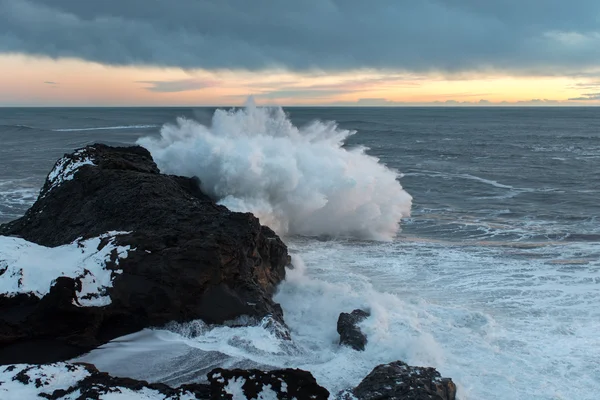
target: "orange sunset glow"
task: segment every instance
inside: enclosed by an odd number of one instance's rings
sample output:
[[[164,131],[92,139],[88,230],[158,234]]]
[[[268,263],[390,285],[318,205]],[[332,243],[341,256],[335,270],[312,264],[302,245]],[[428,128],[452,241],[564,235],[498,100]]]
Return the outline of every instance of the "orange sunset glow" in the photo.
[[[511,76],[504,74],[463,74],[456,76],[441,73],[435,74],[396,73],[366,69],[333,73],[316,71],[296,73],[279,70],[268,70],[255,73],[245,71],[166,68],[143,66],[116,67],[74,59],[53,59],[11,54],[0,56],[0,63],[3,72],[0,76],[0,104],[4,106],[89,106],[240,105],[248,95],[254,95],[258,103],[295,106],[312,105],[362,105],[366,106],[397,105],[456,105],[460,103],[490,105],[559,105],[597,104],[598,101],[568,101],[580,95],[585,84],[594,85],[594,79],[559,76]]]
[[[600,399],[600,7],[597,0],[0,0],[0,400],[57,399],[137,400],[274,399],[587,400]]]

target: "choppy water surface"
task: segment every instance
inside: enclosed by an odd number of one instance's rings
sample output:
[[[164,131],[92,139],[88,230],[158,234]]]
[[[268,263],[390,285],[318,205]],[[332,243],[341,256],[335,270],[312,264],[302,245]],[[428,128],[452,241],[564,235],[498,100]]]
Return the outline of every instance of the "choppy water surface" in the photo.
[[[348,152],[364,146],[388,168],[402,172],[401,185],[412,197],[412,215],[402,220],[402,231],[390,242],[354,239],[347,231],[322,226],[316,233],[330,233],[319,238],[290,234],[286,239],[294,255],[296,265],[277,295],[293,333],[294,345],[284,343],[260,327],[237,329],[181,326],[163,330],[147,331],[116,341],[84,358],[113,373],[172,383],[197,380],[214,366],[296,366],[310,370],[333,392],[356,384],[378,363],[401,359],[413,364],[434,366],[459,384],[461,399],[595,399],[600,387],[600,229],[600,108],[294,108],[285,110],[302,133],[314,132],[311,121],[336,120],[339,126],[326,132],[357,130],[342,143]],[[64,152],[99,141],[111,144],[132,144],[142,137],[159,137],[161,126],[183,116],[209,126],[214,109],[0,109],[0,223],[20,216],[34,200],[53,162]],[[363,325],[370,341],[364,354],[338,347],[335,326],[339,312],[368,306],[374,314]],[[364,175],[349,175],[358,183],[376,177],[369,194],[381,213],[403,210],[390,206],[400,193],[378,186],[379,169],[360,168]],[[323,159],[317,159],[299,169],[318,190],[326,190],[323,177],[339,182],[335,170],[323,171]],[[269,163],[278,153],[307,162],[292,139],[278,151],[269,151],[251,139],[248,144]],[[320,146],[318,151],[335,167],[340,151]],[[343,215],[369,222],[373,214]],[[235,194],[239,199],[260,198],[247,191]],[[284,138],[290,138],[289,128],[274,124]],[[258,202],[237,202],[230,206],[257,207]],[[236,151],[240,164],[250,157]],[[330,223],[343,227],[343,218]],[[356,220],[351,229],[363,229]],[[344,208],[346,195],[336,208]],[[236,125],[225,129],[245,131]],[[334,199],[336,191],[325,192]]]

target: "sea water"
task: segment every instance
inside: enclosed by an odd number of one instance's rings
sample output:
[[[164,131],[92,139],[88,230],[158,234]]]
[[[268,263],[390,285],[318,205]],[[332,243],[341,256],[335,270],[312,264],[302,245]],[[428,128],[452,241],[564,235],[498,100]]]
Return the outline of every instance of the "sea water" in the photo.
[[[19,217],[35,199],[48,171],[61,154],[97,141],[117,145],[140,143],[150,149],[163,172],[199,176],[206,191],[232,209],[252,212],[279,232],[290,248],[294,263],[274,298],[281,304],[294,341],[281,341],[273,331],[259,326],[240,328],[207,326],[200,321],[147,330],[118,339],[81,358],[115,374],[175,384],[202,380],[212,367],[297,367],[311,371],[332,393],[355,385],[378,364],[400,359],[412,365],[432,366],[458,383],[460,399],[594,399],[600,388],[600,230],[598,219],[600,212],[600,111],[594,108],[311,108],[263,109],[250,104],[246,109],[0,109],[0,223]],[[369,340],[364,353],[338,346],[337,316],[357,308],[368,309],[372,315],[361,325]]]

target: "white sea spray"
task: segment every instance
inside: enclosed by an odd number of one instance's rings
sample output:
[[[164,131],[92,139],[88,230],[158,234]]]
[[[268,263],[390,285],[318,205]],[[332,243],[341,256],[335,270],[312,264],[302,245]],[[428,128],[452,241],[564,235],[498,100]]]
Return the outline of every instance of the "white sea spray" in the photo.
[[[295,127],[281,108],[256,107],[251,102],[244,108],[230,111],[218,110],[214,113],[210,127],[189,119],[179,118],[175,125],[168,124],[162,128],[160,138],[148,137],[140,139],[138,143],[150,150],[161,171],[167,173],[199,177],[204,191],[232,210],[252,213],[280,234],[347,236],[390,241],[398,232],[400,220],[410,215],[412,197],[400,186],[398,172],[388,168],[375,157],[368,155],[364,147],[348,148],[344,146],[346,139],[356,132],[339,128],[334,122],[315,121],[301,128]]]

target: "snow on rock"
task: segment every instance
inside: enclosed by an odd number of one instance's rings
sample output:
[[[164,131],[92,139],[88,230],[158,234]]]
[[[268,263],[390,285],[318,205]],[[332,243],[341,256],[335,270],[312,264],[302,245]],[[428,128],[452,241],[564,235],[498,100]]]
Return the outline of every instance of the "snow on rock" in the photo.
[[[13,399],[39,399],[41,393],[52,393],[56,390],[65,390],[74,385],[79,381],[91,375],[84,367],[73,365],[68,366],[63,363],[35,366],[25,364],[21,364],[5,366],[0,366],[0,398],[8,400]]]
[[[43,365],[25,364],[0,365],[0,400],[22,400],[26,399],[77,400],[89,399],[104,400],[192,400],[196,399],[269,400],[295,400],[306,399],[325,400],[329,398],[329,392],[318,385],[309,372],[291,369],[266,372],[255,370],[229,370],[217,369],[209,373],[210,384],[188,384],[175,388],[159,383],[153,383],[127,378],[114,377],[99,371],[92,364],[80,363],[59,362]]]
[[[258,395],[258,400],[278,400],[279,398],[278,393],[272,389],[270,385],[266,385],[262,387],[264,388],[263,389]]]
[[[225,394],[231,396],[232,400],[246,400],[246,395],[244,394],[243,387],[245,383],[245,379],[241,377],[236,377],[238,378],[231,379],[224,388]],[[223,378],[219,374],[219,377]]]
[[[85,149],[81,149],[70,155],[66,155],[57,161],[54,167],[49,174],[47,178],[46,189],[46,194],[53,189],[66,181],[72,180],[75,174],[79,168],[85,165],[96,165]]]
[[[310,372],[297,369],[288,369],[265,371],[254,369],[245,370],[237,369],[228,370],[217,368],[208,373],[207,377],[210,383],[213,398],[227,398],[235,400],[255,399],[260,400],[280,400],[307,399],[324,400],[329,398],[329,391],[318,384]]]
[[[100,372],[93,366],[89,364],[74,364],[62,362],[44,365],[17,364],[4,366],[0,366],[0,399],[4,400],[47,399],[64,400],[87,399],[110,400],[131,400],[135,399],[150,400],[183,400],[204,399],[208,397],[209,391],[207,385],[188,385],[183,388],[174,389],[162,384],[150,384],[146,382],[125,378],[116,378]]]
[[[115,236],[130,233],[113,231],[94,238],[83,240],[77,240],[70,244],[57,247],[46,247],[15,237],[0,236],[0,294],[11,297],[20,294],[30,294],[38,298],[42,298],[48,293],[56,278],[63,276],[77,279],[81,282],[74,304],[82,307],[105,306],[111,302],[106,290],[111,287],[114,276],[122,272],[121,270],[107,269],[106,264],[116,252],[116,259],[115,264],[119,264],[119,259],[127,258],[131,246],[118,246],[114,244]],[[100,249],[101,240],[110,238],[109,243]]]
[[[245,378],[240,377],[230,380],[224,389],[225,395],[231,396],[230,398],[233,400],[246,400],[250,397],[247,397],[243,389],[243,387],[246,382]],[[278,400],[279,397],[276,391],[274,391],[270,385],[264,385],[260,391],[255,395],[258,397],[251,397],[259,400]]]

